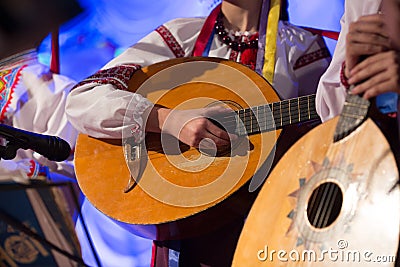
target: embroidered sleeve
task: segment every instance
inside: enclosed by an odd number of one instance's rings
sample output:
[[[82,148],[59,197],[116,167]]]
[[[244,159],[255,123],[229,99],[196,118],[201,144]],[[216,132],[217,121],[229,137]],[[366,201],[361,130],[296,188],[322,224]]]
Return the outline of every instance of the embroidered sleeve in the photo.
[[[129,82],[135,72],[140,69],[140,65],[119,65],[117,66],[102,70],[81,82],[76,86],[67,97],[66,112],[69,120],[78,131],[92,136],[98,138],[121,138],[124,130],[129,129],[129,134],[139,140],[143,138],[144,134],[144,124],[143,120],[144,112],[151,109],[153,104],[146,98],[139,94],[127,91]],[[127,109],[133,110],[127,114]]]
[[[0,122],[4,121],[6,114],[9,110],[10,105],[13,97],[18,84],[20,80],[22,70],[28,65],[19,66],[11,69],[0,70]],[[23,86],[20,90],[26,90]],[[17,92],[21,94],[23,92]]]
[[[330,52],[327,47],[323,47],[317,50],[306,54],[300,57],[296,62],[293,68],[294,68],[294,70],[298,69],[304,66],[308,65],[321,59],[328,58],[332,57],[331,56]]]
[[[185,53],[183,49],[176,39],[172,34],[166,27],[162,25],[156,29],[156,31],[162,38],[167,45],[174,54],[176,58],[184,57],[185,55]]]
[[[120,90],[128,90],[128,83],[130,79],[135,72],[141,68],[141,66],[134,64],[130,65],[122,65],[107,69],[98,71],[98,72],[91,76],[78,83],[74,88],[76,88],[89,83],[106,84],[110,84],[114,86]]]

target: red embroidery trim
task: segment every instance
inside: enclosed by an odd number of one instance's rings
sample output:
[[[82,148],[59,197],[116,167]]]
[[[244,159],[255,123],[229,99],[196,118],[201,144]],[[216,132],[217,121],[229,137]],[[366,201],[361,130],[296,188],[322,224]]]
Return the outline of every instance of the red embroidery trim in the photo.
[[[22,70],[28,65],[22,65],[24,66],[17,67],[13,69],[8,70],[0,71],[0,122],[4,121],[5,117],[5,114],[9,105],[10,105],[15,89],[20,80]]]
[[[132,76],[135,72],[141,68],[141,66],[135,64],[127,65],[123,65],[114,67],[109,69],[102,70],[78,83],[73,89],[89,83],[106,84],[110,84],[114,86],[120,90],[127,90],[129,81]]]
[[[161,25],[156,30],[163,39],[170,49],[174,54],[176,58],[184,57],[185,55],[185,53],[183,49],[172,34],[165,26]]]
[[[38,171],[39,169],[37,163],[33,160],[31,160],[29,161],[30,165],[30,172],[26,175],[30,178],[35,177],[37,177]]]
[[[321,59],[325,58],[329,58],[332,56],[327,48],[322,48],[318,50],[308,54],[301,56],[296,62],[293,68],[295,70],[310,64]]]

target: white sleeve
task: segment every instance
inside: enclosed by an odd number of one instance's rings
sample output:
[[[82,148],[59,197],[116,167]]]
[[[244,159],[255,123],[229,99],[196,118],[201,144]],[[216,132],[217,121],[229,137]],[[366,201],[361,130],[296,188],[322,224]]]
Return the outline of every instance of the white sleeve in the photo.
[[[73,89],[67,99],[66,113],[72,124],[81,132],[97,138],[122,138],[122,130],[129,128],[136,129],[131,134],[140,140],[143,134],[143,117],[145,113],[152,105],[148,100],[140,95],[126,91],[115,89],[113,85],[109,84],[105,85],[87,84]],[[133,115],[130,119],[124,117],[129,108],[133,110]]]
[[[316,101],[316,109],[322,121],[328,120],[340,114],[345,101],[346,91],[345,87],[340,83],[340,73],[342,64],[345,60],[345,41],[348,30],[349,24],[357,19],[362,15],[376,13],[379,9],[380,1],[370,0],[345,0],[345,12],[341,19],[341,31],[336,45],[331,64],[321,78],[318,85]]]
[[[68,121],[65,112],[65,103],[67,95],[76,82],[64,76],[50,73],[48,67],[40,64],[33,64],[26,67],[22,72],[18,86],[24,89],[22,94],[18,94],[14,95],[13,109],[8,116],[11,120],[11,125],[16,128],[36,133],[60,137],[69,143],[73,150],[78,132]],[[49,167],[49,177],[58,176],[60,180],[75,178],[72,155],[70,159],[60,162],[49,161],[42,156],[30,150],[25,150],[19,149],[14,160],[10,160],[8,164],[4,164],[0,170],[0,174],[5,180],[7,176],[16,181],[21,182],[28,178],[29,169],[27,164],[32,160],[48,167]]]
[[[346,92],[346,88],[341,84],[340,79],[340,72],[342,63],[345,59],[345,40],[347,32],[347,28],[344,21],[344,15],[341,20],[341,24],[342,26],[332,59],[331,63],[326,72],[322,75],[318,85],[316,97],[316,106],[317,112],[321,118],[322,121],[325,121],[334,117],[340,113],[345,99]]]
[[[78,86],[68,95],[66,110],[68,118],[79,131],[97,138],[122,138],[122,132],[131,132],[135,139],[142,139],[144,130],[144,117],[152,106],[152,103],[142,96],[138,94],[126,91],[127,85],[124,91],[111,84],[99,84],[94,81]],[[120,66],[126,66],[137,65],[142,67],[173,58],[175,58],[174,54],[166,44],[166,42],[158,32],[154,31],[133,46],[127,49],[120,55],[105,65],[102,70],[108,70]],[[198,29],[203,23],[203,19],[192,19],[177,19],[163,25],[168,28],[173,37],[184,51],[185,55],[189,55],[195,40],[194,33],[198,33]],[[128,109],[132,115],[129,117],[124,117]],[[127,80],[123,83],[127,84]]]
[[[273,85],[281,98],[286,99],[315,93],[319,78],[326,69],[330,61],[330,54],[321,36],[316,35],[304,29],[286,22],[280,22],[277,40],[275,73]]]
[[[79,131],[97,138],[122,138],[122,134],[123,130],[129,128],[136,129],[133,135],[138,139],[142,139],[144,123],[142,118],[145,112],[153,105],[147,99],[138,94],[127,91],[128,78],[122,81],[126,86],[125,90],[119,90],[115,85],[109,84],[100,84],[94,78],[92,82],[79,85],[73,89],[67,98],[66,112],[69,120],[74,126]],[[172,53],[167,47],[163,47],[163,40],[156,32],[152,32],[136,44],[105,65],[101,70],[107,70],[115,67],[134,64],[141,66],[151,65],[154,62],[161,61],[173,57]],[[133,109],[133,114],[131,118],[124,118],[128,108]]]

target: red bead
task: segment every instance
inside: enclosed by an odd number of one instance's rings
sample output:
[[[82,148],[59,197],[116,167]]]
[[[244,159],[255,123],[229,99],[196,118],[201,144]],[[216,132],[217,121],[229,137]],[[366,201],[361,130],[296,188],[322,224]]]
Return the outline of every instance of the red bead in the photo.
[[[223,30],[221,30],[217,32],[218,35],[222,37],[226,36],[228,34]]]
[[[230,45],[232,42],[231,38],[230,37],[226,35],[226,36],[223,37],[222,40],[224,44]]]
[[[224,27],[225,26],[218,24],[216,24],[215,27],[216,30],[219,31],[222,29],[223,31]]]
[[[231,48],[236,51],[239,51],[239,46],[238,42],[233,42],[229,45],[230,47]]]
[[[248,48],[252,48],[256,49],[258,46],[258,38],[255,38],[257,39],[246,42],[241,42],[233,41],[226,31],[222,21],[222,16],[221,13],[218,17],[214,26],[215,31],[218,36],[219,40],[221,41],[228,46],[233,50],[242,52],[243,51]]]
[[[252,48],[257,48],[258,46],[258,40],[253,40],[249,42],[249,46]]]

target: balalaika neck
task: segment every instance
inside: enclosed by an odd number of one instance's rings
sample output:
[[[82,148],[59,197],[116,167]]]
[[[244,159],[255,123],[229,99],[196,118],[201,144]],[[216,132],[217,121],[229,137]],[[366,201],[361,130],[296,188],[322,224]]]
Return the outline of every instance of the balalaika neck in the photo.
[[[310,120],[319,119],[315,106],[315,94],[294,98],[273,103],[239,110],[235,111],[238,120],[236,124],[236,133],[240,136],[253,134],[261,132],[272,131],[293,124]]]
[[[334,143],[342,139],[347,136],[351,133],[360,125],[366,120],[368,113],[370,105],[369,101],[361,97],[362,96],[348,94],[338,121],[335,131],[334,138]]]

